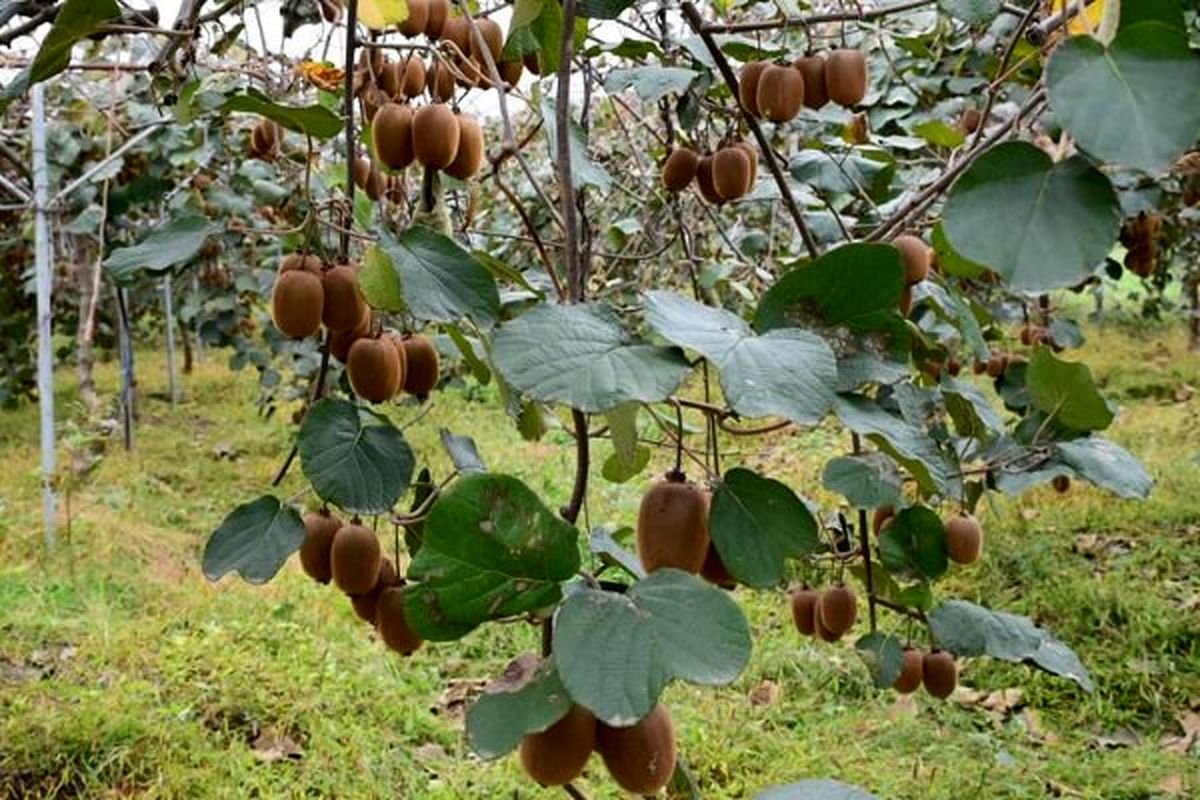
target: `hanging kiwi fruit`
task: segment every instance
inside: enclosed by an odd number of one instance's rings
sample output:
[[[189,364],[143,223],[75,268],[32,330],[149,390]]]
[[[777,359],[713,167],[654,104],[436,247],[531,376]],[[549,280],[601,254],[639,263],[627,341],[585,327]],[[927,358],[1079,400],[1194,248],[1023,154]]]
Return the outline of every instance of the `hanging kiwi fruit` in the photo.
[[[445,169],[445,173],[460,180],[468,180],[477,174],[483,165],[485,154],[484,134],[482,128],[476,120],[468,115],[459,114],[456,116],[459,132],[459,141],[455,158]]]
[[[687,481],[683,473],[672,470],[661,480],[654,483],[643,497],[639,510],[637,525],[638,555],[648,574],[666,566],[697,574],[703,565],[709,548],[708,519],[708,504],[703,490]]]
[[[642,721],[627,727],[613,727],[597,721],[596,730],[596,748],[614,781],[627,792],[643,795],[654,795],[667,785],[674,773],[676,757],[676,745],[672,720],[666,708],[659,703]]]
[[[673,150],[664,163],[662,174],[663,184],[668,191],[675,192],[683,191],[695,178],[699,167],[700,158],[695,151],[685,147],[680,147]]]
[[[443,103],[434,103],[420,107],[413,116],[412,129],[413,148],[416,159],[424,165],[438,169],[444,169],[454,162],[459,146],[460,131],[457,118],[449,106]]]
[[[839,105],[849,108],[857,105],[865,98],[868,81],[867,61],[864,54],[856,49],[835,49],[828,53],[825,69],[825,84],[829,98]]]
[[[773,122],[780,123],[795,119],[803,105],[805,92],[804,79],[800,72],[790,66],[770,65],[763,70],[757,81],[756,96],[756,106],[760,115]]]

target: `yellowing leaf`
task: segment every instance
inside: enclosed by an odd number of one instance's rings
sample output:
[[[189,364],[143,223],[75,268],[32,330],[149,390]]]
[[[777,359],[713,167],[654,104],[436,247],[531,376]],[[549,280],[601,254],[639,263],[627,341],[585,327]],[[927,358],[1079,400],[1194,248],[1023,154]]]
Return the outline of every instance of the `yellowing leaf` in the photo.
[[[332,93],[338,92],[342,86],[345,76],[344,71],[331,65],[319,62],[305,61],[300,64],[298,69],[300,74],[308,81],[319,88]]]
[[[381,30],[387,27],[404,21],[408,15],[407,0],[360,0],[358,7],[358,20],[372,30]]]
[[[1083,34],[1096,35],[1105,21],[1106,12],[1110,10],[1114,13],[1119,14],[1120,0],[1091,0],[1083,14],[1076,14],[1069,22],[1067,29],[1069,35]],[[1053,0],[1052,7],[1054,12],[1061,12],[1065,6],[1073,10],[1077,9],[1080,0]],[[1111,26],[1115,31],[1115,23]]]

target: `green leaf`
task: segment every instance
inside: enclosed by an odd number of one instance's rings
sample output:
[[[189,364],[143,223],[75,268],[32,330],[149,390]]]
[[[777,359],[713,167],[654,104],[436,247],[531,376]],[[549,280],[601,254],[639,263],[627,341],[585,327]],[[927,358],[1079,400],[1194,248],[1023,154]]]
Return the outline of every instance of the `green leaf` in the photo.
[[[371,245],[364,253],[358,275],[358,281],[364,297],[372,308],[383,311],[399,312],[405,309],[400,278],[389,256],[377,245]]]
[[[1029,362],[1025,375],[1025,383],[1034,407],[1055,417],[1056,421],[1078,431],[1104,430],[1113,422],[1114,413],[1096,386],[1089,368],[1084,364],[1063,361],[1055,357],[1049,347],[1040,347]]]
[[[571,165],[572,180],[576,188],[592,187],[602,192],[608,191],[612,184],[612,179],[608,172],[589,157],[587,134],[575,118],[571,116],[569,124],[569,150]],[[556,165],[558,160],[557,123],[554,98],[548,95],[542,101],[542,112],[550,161]]]
[[[264,496],[240,506],[228,515],[209,539],[203,553],[202,568],[206,578],[213,582],[234,571],[251,584],[263,584],[272,579],[291,555],[299,549],[305,538],[303,520],[295,509],[272,496]]]
[[[834,458],[827,463],[823,472],[822,483],[826,489],[842,494],[856,508],[871,509],[886,505],[895,505],[901,500],[901,477],[893,463],[880,453],[868,453],[863,455]]]
[[[538,53],[541,71],[544,75],[556,73],[559,67],[562,26],[562,9],[559,0],[517,0],[514,6],[513,15],[509,25],[509,34],[503,52],[504,59],[518,59],[530,53]]]
[[[222,107],[222,113],[240,112],[256,114],[269,119],[290,130],[322,140],[328,140],[338,135],[343,130],[343,123],[340,117],[323,106],[318,104],[301,107],[288,106],[275,103],[257,89],[248,88],[229,95]]]
[[[532,654],[524,654],[510,663],[501,677],[490,683],[469,709],[466,716],[466,733],[469,746],[476,755],[485,760],[500,758],[515,749],[525,735],[544,731],[564,717],[572,708],[572,700],[562,685],[552,659],[542,660]]]
[[[1057,447],[1060,459],[1073,468],[1080,477],[1123,498],[1144,498],[1148,497],[1153,486],[1153,480],[1139,461],[1125,449],[1104,437],[1092,436],[1087,438],[1058,443]]]
[[[970,279],[980,278],[987,273],[987,268],[981,265],[964,258],[951,247],[946,237],[943,222],[938,222],[934,227],[931,234],[931,243],[936,255],[938,268],[943,274],[955,277]]]
[[[606,480],[616,483],[624,483],[637,475],[648,465],[651,454],[649,448],[639,445],[637,439],[637,416],[640,406],[636,403],[625,403],[605,413],[614,452],[604,463],[602,473]]]
[[[415,465],[414,455],[401,433],[385,418],[346,400],[326,398],[317,402],[305,417],[300,429],[297,444],[302,469],[318,497],[352,514],[382,514],[391,510],[408,488]]]
[[[633,585],[625,595],[587,588],[569,596],[558,609],[554,624],[553,649],[561,680],[572,697],[606,723],[615,726],[630,726],[650,712],[671,679],[681,679],[698,685],[724,685],[733,681],[747,664],[751,648],[750,628],[737,603],[726,593],[688,573],[664,568]]]
[[[361,0],[358,4],[358,21],[372,30],[379,31],[391,25],[399,24],[408,18],[408,8],[406,0]]]
[[[743,468],[735,468],[728,471],[713,495],[709,523],[711,538],[727,570],[741,583],[756,588],[769,588],[779,585],[786,577],[786,559],[813,553],[818,545],[818,529],[816,521],[803,501],[787,485]]]
[[[1115,244],[1120,229],[1121,213],[1118,199],[1107,177],[1081,157],[1073,157],[1056,164],[1040,149],[1025,142],[1007,142],[988,150],[960,177],[952,189],[944,209],[944,230],[952,247],[964,257],[997,271],[1014,290],[1040,292],[1073,286],[1090,276]]]
[[[625,333],[618,318],[608,307],[596,304],[566,305],[540,304],[500,329],[494,336],[494,362],[509,384],[527,395],[546,402],[560,402],[587,412],[603,412],[627,402],[658,402],[673,394],[690,369],[679,350],[635,342]]]
[[[670,94],[678,95],[684,93],[700,73],[693,70],[679,67],[643,66],[611,70],[603,85],[607,92],[615,94],[632,87],[644,103],[653,103]]]
[[[876,796],[856,787],[832,779],[810,779],[786,785],[770,788],[755,795],[754,800],[879,800]]]
[[[634,5],[635,0],[578,0],[578,15],[593,19],[616,19],[622,11]]]
[[[166,225],[154,228],[148,236],[136,245],[114,249],[105,261],[104,265],[113,281],[121,285],[128,285],[142,272],[160,273],[195,258],[208,238],[221,230],[220,226],[200,215],[188,214],[171,220]]]
[[[672,343],[698,351],[718,369],[725,399],[736,412],[747,417],[779,416],[801,424],[812,424],[821,420],[831,408],[837,376],[837,365],[832,351],[822,337],[797,329],[779,329],[758,337],[746,322],[732,313],[700,304],[670,292],[654,291],[645,296],[647,323]]]
[[[974,27],[981,27],[991,23],[1000,12],[1002,5],[1001,0],[938,0],[939,8],[945,13]]]
[[[929,614],[929,623],[932,634],[940,647],[962,657],[986,656],[1012,662],[1028,662],[1052,674],[1071,679],[1087,692],[1091,692],[1093,687],[1088,671],[1073,651],[1060,641],[1025,617],[987,609],[966,601],[950,600],[941,604]]]
[[[646,577],[646,573],[637,555],[619,543],[617,536],[632,536],[634,532],[631,527],[626,526],[615,531],[608,527],[601,527],[593,529],[589,536],[589,550],[601,559],[605,564],[619,567],[635,579],[640,579]]]
[[[911,131],[934,146],[952,149],[961,146],[965,141],[965,137],[961,130],[951,126],[940,120],[931,120],[914,126]]]
[[[851,430],[865,436],[898,461],[916,478],[923,492],[927,495],[940,491],[951,496],[955,495],[956,483],[950,477],[956,468],[938,449],[934,441],[921,430],[884,410],[872,400],[860,395],[844,394],[838,396],[834,409],[843,424]]]
[[[1046,78],[1051,105],[1056,117],[1084,151],[1102,159],[1151,172],[1165,169],[1200,138],[1200,57],[1190,48],[1186,31],[1159,22],[1149,21],[1122,27],[1109,47],[1089,36],[1075,36],[1056,47],[1047,65]]]
[[[413,628],[430,641],[458,639],[486,621],[545,608],[556,603],[562,596],[561,583],[574,576],[581,564],[576,530],[544,505],[534,492],[515,477],[489,473],[468,475],[458,480],[434,505],[425,523],[422,548],[409,568],[408,577],[419,582],[408,589],[405,606]]]
[[[871,674],[875,687],[881,689],[892,688],[899,676],[903,666],[903,648],[896,636],[875,632],[861,637],[855,644],[855,649],[863,659]]]
[[[403,303],[414,317],[422,321],[449,323],[469,318],[483,328],[491,327],[498,317],[500,308],[499,292],[491,273],[466,250],[450,238],[422,225],[414,225],[397,237],[384,226],[376,227],[382,253],[387,256],[396,275]]]
[[[457,470],[462,474],[486,473],[487,469],[479,453],[475,440],[468,436],[458,435],[445,428],[440,428],[439,435],[443,446]]]
[[[874,150],[868,152],[881,154],[881,158],[869,158],[854,152],[835,152],[813,149],[802,149],[791,158],[788,165],[792,177],[799,182],[819,191],[846,194],[864,193],[874,199],[880,199],[886,194],[895,175],[896,164],[886,152]]]
[[[955,425],[955,429],[960,436],[986,441],[1002,433],[1005,429],[1004,422],[986,395],[975,384],[956,378],[944,378],[941,388],[947,412]]]
[[[31,65],[19,73],[0,95],[0,112],[4,111],[12,100],[22,95],[35,84],[40,83],[62,72],[70,63],[72,49],[77,42],[100,29],[108,22],[118,20],[121,16],[121,11],[115,0],[67,0],[56,16]]]
[[[914,506],[897,512],[892,524],[880,536],[880,557],[884,565],[890,572],[934,581],[946,573],[948,566],[948,559],[944,527],[941,519],[935,512],[925,506]]]

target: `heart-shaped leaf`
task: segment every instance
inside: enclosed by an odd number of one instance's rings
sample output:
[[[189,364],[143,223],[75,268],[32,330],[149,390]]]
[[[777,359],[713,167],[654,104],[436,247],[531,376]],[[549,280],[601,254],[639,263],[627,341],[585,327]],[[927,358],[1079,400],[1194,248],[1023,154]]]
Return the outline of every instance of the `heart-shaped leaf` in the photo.
[[[305,533],[303,522],[298,512],[289,505],[284,505],[274,496],[263,496],[254,501],[240,506],[228,515],[206,544],[202,560],[202,569],[208,580],[215,581],[234,570],[246,581],[253,584],[263,584],[270,580],[304,541]]]
[[[942,520],[934,511],[923,506],[915,506],[899,511],[891,523],[880,535],[880,557],[884,566],[892,573],[934,581],[946,573],[948,566],[946,536]]]
[[[885,689],[892,687],[901,673],[903,665],[903,649],[897,636],[876,632],[861,637],[855,644],[855,649],[867,665],[876,688]]]
[[[207,239],[220,231],[220,226],[197,214],[185,214],[155,228],[138,244],[113,250],[103,264],[115,283],[128,285],[142,272],[160,273],[194,258],[200,251]]]
[[[1041,347],[1034,354],[1026,370],[1025,383],[1034,406],[1047,414],[1053,415],[1056,421],[1078,431],[1104,430],[1113,422],[1114,412],[1096,386],[1089,369],[1085,364],[1068,362],[1056,358],[1048,347]]]
[[[224,113],[239,112],[253,114],[270,119],[283,127],[296,132],[312,136],[317,139],[328,140],[342,131],[343,125],[341,118],[336,114],[323,106],[318,104],[302,107],[289,106],[276,103],[255,88],[248,88],[229,95],[221,108]]]
[[[499,315],[500,301],[498,289],[491,274],[474,256],[451,239],[425,226],[415,224],[397,237],[382,225],[375,229],[380,238],[379,247],[391,262],[405,308],[417,319],[434,322],[453,323],[468,317],[481,327],[491,327]],[[391,297],[392,292],[389,286],[385,297]],[[381,286],[387,287],[387,282],[380,281]]]
[[[532,654],[524,654],[509,664],[502,676],[489,684],[482,695],[471,705],[466,717],[466,735],[472,751],[482,759],[489,760],[501,757],[512,751],[525,735],[546,730],[569,712],[572,706],[572,700],[562,685],[552,659],[543,660]]]
[[[868,453],[863,455],[838,457],[830,460],[825,466],[822,481],[825,488],[843,495],[856,508],[870,509],[899,502],[901,494],[901,477],[894,463],[880,453]]]
[[[1068,465],[1082,478],[1123,498],[1147,498],[1153,486],[1153,480],[1144,467],[1132,454],[1110,440],[1097,436],[1057,443],[1058,458]]]

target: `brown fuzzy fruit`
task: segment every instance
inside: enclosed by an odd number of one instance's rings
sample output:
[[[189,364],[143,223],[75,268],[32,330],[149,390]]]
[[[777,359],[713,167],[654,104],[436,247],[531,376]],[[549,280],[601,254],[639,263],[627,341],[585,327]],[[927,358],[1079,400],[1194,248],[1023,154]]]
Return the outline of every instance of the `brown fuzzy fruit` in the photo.
[[[656,795],[670,780],[675,770],[676,746],[672,722],[668,711],[660,703],[644,719],[632,726],[616,728],[597,721],[596,747],[615,782],[625,791],[642,795]]]
[[[371,132],[373,147],[377,158],[388,167],[394,169],[404,169],[414,161],[413,142],[413,112],[408,106],[390,102],[378,111],[372,124]]]
[[[905,649],[903,653],[901,670],[892,688],[900,694],[910,694],[921,686],[923,675],[923,656],[919,651],[912,649]]]
[[[453,98],[456,85],[454,75],[443,59],[432,63],[426,73],[426,89],[434,102],[447,103]]]
[[[825,83],[825,74],[826,66],[824,57],[819,54],[797,58],[791,66],[800,73],[804,82],[804,105],[809,108],[820,109],[828,103],[829,97]]]
[[[461,180],[467,180],[477,174],[483,164],[485,147],[483,130],[477,121],[472,117],[460,114],[457,118],[459,129],[459,141],[458,148],[454,161],[444,170],[447,174]]]
[[[427,73],[425,62],[420,58],[414,55],[400,64],[401,74],[399,86],[399,94],[410,99],[418,97],[424,89],[426,81]]]
[[[400,33],[409,39],[425,32],[429,16],[429,0],[407,0],[408,15],[399,26]]]
[[[736,587],[737,581],[729,572],[714,544],[710,543],[706,556],[700,572],[701,577],[710,583],[725,589],[731,589]]]
[[[323,311],[323,323],[332,332],[350,332],[360,325],[365,314],[366,303],[361,294],[355,268],[347,264],[334,267],[325,272],[322,279],[325,299]]]
[[[359,338],[350,348],[346,364],[350,384],[358,396],[372,403],[383,403],[393,398],[403,384],[403,377],[400,360],[393,345],[384,339]]]
[[[449,0],[427,0],[429,6],[425,31],[426,36],[432,40],[436,40],[441,37],[443,28],[449,15]]]
[[[375,118],[379,110],[390,102],[391,98],[380,88],[372,86],[367,88],[362,95],[363,115],[367,124],[373,124]]]
[[[371,169],[371,163],[370,159],[364,156],[359,156],[354,161],[352,165],[352,175],[355,185],[360,189],[365,189],[369,181]]]
[[[643,566],[649,574],[666,566],[695,574],[699,572],[705,560],[709,546],[707,502],[703,491],[693,484],[685,482],[680,474],[670,474],[667,479],[653,484],[641,502],[637,524],[638,553]]]
[[[323,265],[319,257],[313,254],[293,253],[285,257],[282,261],[278,270],[280,274],[286,272],[298,270],[309,272],[319,277],[323,269]]]
[[[539,58],[539,54],[536,50],[525,54],[522,59],[524,67],[536,76],[541,74],[541,66]]]
[[[900,253],[904,266],[906,283],[911,286],[916,284],[926,279],[930,266],[930,248],[918,237],[906,234],[897,237],[892,243]]]
[[[564,717],[544,731],[524,736],[520,744],[519,757],[523,769],[533,780],[543,786],[562,786],[578,778],[595,746],[596,738],[596,720],[592,713],[582,706],[574,704]]]
[[[814,626],[816,635],[823,641],[829,643],[833,643],[839,641],[843,635],[829,630],[823,623],[818,610],[814,609]]]
[[[840,636],[844,634],[852,628],[857,618],[857,607],[856,596],[853,590],[844,586],[838,586],[823,592],[817,605],[817,617],[822,627],[830,632]]]
[[[476,20],[476,26],[486,48],[486,53],[490,54],[492,62],[498,66],[503,48],[504,33],[499,24],[490,18],[481,18]],[[478,86],[488,89],[491,85],[491,74],[485,52],[476,36],[472,33],[469,42],[471,60],[476,70],[475,79]]]
[[[381,591],[377,600],[375,624],[380,637],[386,646],[402,655],[407,656],[415,652],[423,642],[423,638],[411,628],[407,620],[405,609],[405,588],[393,586]]]
[[[880,535],[886,523],[894,519],[896,512],[895,506],[889,504],[876,508],[873,514],[872,525],[872,529],[876,536]]]
[[[340,362],[345,363],[348,357],[349,351],[354,342],[368,334],[371,328],[372,318],[370,307],[364,303],[364,314],[358,325],[350,331],[330,333],[330,354]]]
[[[414,154],[422,164],[439,169],[443,169],[453,163],[457,154],[460,134],[457,118],[448,105],[439,102],[419,108],[414,115],[412,129]]]
[[[764,70],[758,80],[756,99],[757,108],[762,116],[773,122],[784,122],[795,118],[803,105],[805,90],[804,79],[800,72],[788,66],[771,65]]]
[[[924,655],[922,666],[922,681],[926,690],[931,696],[941,699],[949,697],[957,686],[957,666],[952,654],[944,651],[935,651]]]
[[[397,100],[401,98],[401,86],[403,78],[404,68],[404,62],[386,62],[380,76],[379,83],[384,92],[392,99]]]
[[[463,56],[469,56],[471,51],[470,41],[472,37],[469,24],[463,16],[453,16],[447,18],[442,29],[441,38],[453,44]]]
[[[713,186],[717,194],[727,201],[736,200],[746,195],[750,191],[752,166],[751,160],[744,149],[739,147],[726,147],[718,151],[713,157]]]
[[[1008,367],[1009,359],[1007,355],[998,351],[993,351],[986,365],[986,372],[990,378],[998,378],[1002,376]]]
[[[331,549],[331,570],[334,583],[345,593],[351,595],[366,594],[376,585],[382,559],[381,549],[377,536],[372,530],[356,523],[343,526],[335,535]]]
[[[718,206],[724,202],[722,197],[716,191],[713,180],[713,156],[703,156],[698,162],[696,178],[697,187],[705,200]]]
[[[258,122],[252,131],[251,140],[251,156],[265,160],[273,160],[278,156],[282,139],[282,128],[272,120],[263,119]]]
[[[750,182],[751,190],[757,181],[758,171],[758,152],[749,142],[743,141],[739,141],[732,146],[741,149],[746,153],[750,160],[751,165]]]
[[[517,87],[524,70],[524,63],[520,60],[507,60],[499,63],[498,67],[502,80],[511,87]]]
[[[761,115],[757,102],[757,94],[759,82],[763,72],[770,66],[770,62],[760,61],[747,63],[742,69],[738,81],[738,89],[739,99],[744,109],[757,118]]]
[[[944,528],[946,539],[947,554],[951,561],[960,564],[970,564],[978,560],[982,552],[983,540],[982,528],[977,520],[969,514],[963,514],[952,517],[944,522]]]
[[[299,552],[302,567],[306,574],[319,583],[327,584],[332,580],[331,557],[331,549],[334,536],[342,526],[342,522],[325,508],[318,512],[310,512],[304,516],[305,539]]]
[[[853,49],[836,49],[829,53],[825,71],[826,87],[829,97],[836,103],[845,107],[852,107],[861,102],[865,96],[868,81],[867,74],[867,65],[865,56],[861,51]]]
[[[968,134],[975,133],[982,121],[982,113],[976,108],[972,107],[968,107],[963,110],[959,122],[959,127],[962,132]]]
[[[404,391],[424,400],[436,387],[440,376],[439,354],[432,341],[425,336],[414,335],[403,339],[403,345],[406,355],[407,369],[403,386]]]
[[[817,630],[817,607],[820,595],[817,591],[806,588],[799,588],[792,592],[790,598],[791,611],[794,624],[799,633],[806,636],[814,635]]]
[[[384,590],[397,584],[398,574],[393,561],[387,557],[383,557],[375,585],[368,593],[350,596],[352,606],[358,617],[368,623],[374,624],[377,617],[377,605],[379,596]]]
[[[321,278],[310,272],[298,270],[283,272],[277,277],[272,296],[272,315],[276,326],[287,338],[298,339],[307,338],[319,330],[326,300]]]
[[[673,150],[666,160],[663,167],[662,178],[664,185],[668,191],[675,192],[682,191],[695,179],[699,164],[700,158],[692,149],[681,147]]]
[[[364,190],[365,193],[371,201],[377,202],[383,197],[387,187],[387,176],[372,164]]]
[[[1065,475],[1056,475],[1052,481],[1052,486],[1058,493],[1063,494],[1067,493],[1071,487],[1071,480],[1069,476]]]

